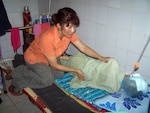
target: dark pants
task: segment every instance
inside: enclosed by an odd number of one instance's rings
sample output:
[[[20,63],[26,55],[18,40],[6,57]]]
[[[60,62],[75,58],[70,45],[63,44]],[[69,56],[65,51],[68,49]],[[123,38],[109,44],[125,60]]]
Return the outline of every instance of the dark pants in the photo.
[[[62,78],[64,74],[64,72],[59,71],[55,70],[54,71],[51,67],[44,64],[39,63],[35,64],[30,64],[26,62],[27,66],[28,69],[30,70],[29,74],[32,79],[32,82],[29,84],[31,84],[31,88],[43,88],[43,87],[52,85],[52,84],[54,80],[54,78]],[[30,73],[31,72],[33,74],[31,75]],[[34,84],[37,83],[39,84]],[[40,87],[39,85],[40,83]]]
[[[27,87],[36,88],[34,89],[42,88],[52,85],[52,84],[54,80],[54,78],[62,78],[64,74],[64,72],[59,71],[55,70],[54,71],[51,67],[41,63],[34,64],[30,64],[27,62],[26,61],[26,65],[20,65],[15,68],[13,72],[12,70],[12,84],[15,88],[14,90],[15,92],[19,92],[22,91],[22,88]]]

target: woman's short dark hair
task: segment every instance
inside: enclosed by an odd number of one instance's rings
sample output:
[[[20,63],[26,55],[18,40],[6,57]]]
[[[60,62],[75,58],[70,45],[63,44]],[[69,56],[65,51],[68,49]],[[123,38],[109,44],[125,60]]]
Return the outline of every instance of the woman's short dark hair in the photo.
[[[64,8],[58,10],[58,12],[52,15],[52,20],[55,25],[58,23],[62,26],[65,24],[69,25],[70,23],[77,26],[78,27],[80,23],[79,17],[78,16],[76,12],[72,9],[68,7],[64,7]]]

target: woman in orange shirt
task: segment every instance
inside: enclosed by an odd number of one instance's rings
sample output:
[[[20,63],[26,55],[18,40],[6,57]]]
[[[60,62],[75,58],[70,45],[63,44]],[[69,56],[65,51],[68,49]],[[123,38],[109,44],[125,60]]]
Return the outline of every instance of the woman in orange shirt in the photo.
[[[71,43],[81,52],[89,56],[100,60],[104,62],[108,62],[109,58],[110,57],[104,57],[100,55],[92,49],[83,43],[77,36],[75,32],[80,23],[79,19],[76,13],[73,9],[67,7],[60,9],[56,14],[52,15],[52,20],[54,24],[54,26],[40,34],[41,35],[37,36],[26,51],[24,55],[25,60],[27,65],[26,66],[27,69],[24,69],[23,75],[25,79],[22,79],[22,84],[24,85],[19,86],[20,83],[15,83],[21,78],[17,76],[18,72],[14,72],[12,73],[13,79],[13,84],[17,90],[14,91],[18,92],[20,88],[24,87],[29,86],[32,88],[40,88],[48,86],[52,84],[55,77],[63,77],[64,72],[75,72],[80,80],[84,80],[84,73],[80,70],[73,68],[67,67],[59,63],[59,59],[68,59],[69,57],[62,56],[62,55],[67,49],[70,43]],[[20,70],[21,68],[19,65],[20,69],[17,70]]]

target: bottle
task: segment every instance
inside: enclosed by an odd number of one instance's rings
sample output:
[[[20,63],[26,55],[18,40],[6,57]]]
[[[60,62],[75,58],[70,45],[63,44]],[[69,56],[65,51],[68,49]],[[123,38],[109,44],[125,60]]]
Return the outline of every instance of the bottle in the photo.
[[[28,6],[24,6],[23,16],[24,26],[28,26],[32,24],[31,22],[31,18],[29,8]],[[26,33],[32,34],[32,28],[28,28],[24,30],[26,31]]]
[[[42,23],[44,23],[48,22],[48,19],[46,14],[44,12],[42,15]]]
[[[40,15],[39,22],[41,25],[42,23],[42,15]]]
[[[31,24],[31,18],[29,8],[28,6],[24,6],[23,16],[24,26],[29,26],[27,25]]]

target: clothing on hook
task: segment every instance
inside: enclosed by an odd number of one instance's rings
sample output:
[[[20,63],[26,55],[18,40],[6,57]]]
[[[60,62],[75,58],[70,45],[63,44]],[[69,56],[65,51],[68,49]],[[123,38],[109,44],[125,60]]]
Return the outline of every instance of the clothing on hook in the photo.
[[[18,51],[17,50],[20,46],[21,45],[20,36],[19,28],[12,28],[11,31],[11,44],[13,47],[14,53]]]

